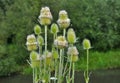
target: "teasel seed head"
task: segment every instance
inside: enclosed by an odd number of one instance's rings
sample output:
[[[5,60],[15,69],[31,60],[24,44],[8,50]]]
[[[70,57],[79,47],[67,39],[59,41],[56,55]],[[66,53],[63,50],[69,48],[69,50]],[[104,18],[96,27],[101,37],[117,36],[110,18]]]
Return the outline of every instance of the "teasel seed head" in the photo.
[[[68,43],[64,37],[65,36],[59,36],[55,39],[54,44],[54,45],[60,49],[64,48],[68,46]]]
[[[50,11],[49,7],[43,7],[40,12],[39,21],[41,25],[47,25],[51,24],[52,19],[52,15]]]
[[[60,27],[60,28],[65,29],[69,27],[70,23],[70,18],[69,20],[68,15],[66,11],[65,10],[61,10],[59,13],[59,18],[57,22]]]
[[[57,24],[53,23],[51,26],[51,33],[56,34],[59,32],[59,29]]]
[[[74,30],[71,28],[70,28],[67,33],[67,39],[70,44],[74,44],[76,41],[76,36]]]
[[[90,49],[91,47],[91,45],[90,40],[86,39],[84,39],[83,42],[83,48],[86,49]]]
[[[41,33],[41,27],[38,25],[37,24],[34,28],[34,31],[36,35],[40,35]]]
[[[27,42],[26,43],[28,51],[32,51],[37,49],[37,43],[35,35],[31,34],[32,35],[28,35],[27,38]]]

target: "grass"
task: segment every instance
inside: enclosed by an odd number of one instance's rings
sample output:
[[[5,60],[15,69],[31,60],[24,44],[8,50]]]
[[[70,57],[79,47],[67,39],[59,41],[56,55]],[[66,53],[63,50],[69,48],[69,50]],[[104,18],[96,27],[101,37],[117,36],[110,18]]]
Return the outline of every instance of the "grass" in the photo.
[[[116,49],[118,50],[113,50],[105,52],[91,51],[90,49],[89,58],[89,69],[92,70],[96,70],[100,69],[98,70],[103,69],[111,69],[120,68],[120,49]],[[84,54],[79,56],[79,60],[76,64],[76,70],[81,71],[81,70],[85,70],[86,68],[86,55],[84,50]],[[31,74],[32,72],[32,70],[30,66],[28,65],[26,66],[24,66],[22,73],[22,74],[27,75]]]
[[[91,51],[90,50],[89,59],[89,68],[90,70],[103,69],[109,69],[120,68],[120,49],[116,49],[118,50],[113,50],[105,52]],[[80,59],[79,60],[76,64],[76,69],[79,70],[84,70],[86,67],[86,54],[82,55],[80,55]]]

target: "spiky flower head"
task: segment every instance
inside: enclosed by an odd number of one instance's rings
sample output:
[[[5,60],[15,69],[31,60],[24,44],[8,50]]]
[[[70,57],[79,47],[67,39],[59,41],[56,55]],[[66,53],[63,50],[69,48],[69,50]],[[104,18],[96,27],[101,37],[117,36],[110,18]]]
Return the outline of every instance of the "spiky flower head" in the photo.
[[[35,67],[39,68],[40,66],[40,60],[33,60],[35,61],[31,61],[31,67],[33,68],[37,68]]]
[[[52,61],[52,53],[48,51],[43,53],[45,54],[43,55],[46,60],[44,61],[46,61],[46,65],[51,65]]]
[[[65,28],[69,27],[70,23],[70,18],[69,20],[68,15],[66,11],[65,10],[61,10],[59,13],[59,18],[57,22],[60,27],[60,28],[67,29]]]
[[[40,12],[39,20],[41,25],[47,25],[51,24],[52,19],[52,15],[50,11],[49,7],[42,7],[41,11]]]
[[[56,49],[52,49],[52,54],[54,59],[58,59],[59,58],[59,54],[57,50]]]
[[[37,42],[34,34],[30,34],[32,35],[28,35],[27,38],[27,42],[26,43],[28,51],[36,50],[37,48]]]
[[[30,54],[31,66],[33,68],[41,66],[40,65],[40,58],[38,53],[34,51],[33,50]]]
[[[44,40],[42,36],[38,36],[37,39],[37,41],[40,46],[44,45]]]
[[[51,26],[51,33],[56,34],[59,32],[59,29],[57,24],[53,23]]]
[[[78,60],[78,55],[79,53],[76,47],[74,45],[73,47],[69,47],[67,53],[69,56],[69,60],[73,62],[79,61]]]
[[[54,45],[60,49],[64,48],[68,46],[68,42],[66,40],[63,36],[59,36],[55,39],[54,44]]]
[[[70,47],[69,46],[67,53],[69,55],[78,55],[79,53],[76,47],[74,46]]]
[[[37,35],[41,34],[41,27],[39,25],[35,25],[34,30],[35,34]]]
[[[91,44],[89,39],[84,39],[83,42],[83,48],[86,49],[90,49],[91,48]]]
[[[39,58],[39,54],[37,52],[33,51],[30,53],[30,60],[32,61],[40,59]]]
[[[67,33],[67,39],[70,44],[74,44],[76,41],[76,36],[74,30],[71,28],[70,28]]]

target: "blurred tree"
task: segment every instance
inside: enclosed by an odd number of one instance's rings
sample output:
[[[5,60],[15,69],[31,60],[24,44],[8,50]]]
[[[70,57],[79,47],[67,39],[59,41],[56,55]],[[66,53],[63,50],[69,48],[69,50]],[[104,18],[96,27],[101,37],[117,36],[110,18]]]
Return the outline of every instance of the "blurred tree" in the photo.
[[[18,64],[20,65],[26,63],[26,60],[28,56],[25,45],[26,41],[26,37],[27,35],[32,33],[33,29],[33,28],[36,23],[39,24],[37,20],[39,13],[40,8],[44,6],[49,6],[53,15],[55,20],[52,21],[55,22],[58,18],[59,9],[60,10],[65,9],[68,13],[71,20],[72,20],[71,23],[70,27],[73,27],[76,33],[79,38],[77,45],[79,49],[80,50],[81,50],[81,46],[82,40],[86,37],[90,39],[92,43],[94,49],[99,50],[105,51],[106,50],[119,48],[120,42],[120,1],[118,0],[0,0],[0,49],[0,72],[5,72],[4,71],[4,64],[11,65],[7,63],[9,62],[12,63],[10,69],[14,69],[16,71],[15,67],[14,66]],[[48,40],[49,42],[52,40],[50,36]],[[8,72],[14,72],[12,71],[14,70],[10,71]],[[0,75],[5,74],[3,73]],[[50,32],[49,35],[51,35]],[[8,67],[10,66],[5,66]]]
[[[7,61],[12,61],[13,64],[8,64],[11,66],[10,69],[6,70],[3,70],[5,66],[1,66],[0,71],[1,72],[2,72],[6,71],[7,73],[1,73],[6,75],[12,72],[14,71],[7,72],[8,71],[12,69],[13,68],[16,72],[16,69],[14,67],[18,64],[24,64],[25,61],[26,63],[26,59],[25,59],[27,56],[28,55],[25,49],[26,47],[25,48],[26,39],[26,35],[30,34],[31,33],[36,22],[37,17],[39,13],[39,0],[34,0],[36,1],[30,0],[1,0],[0,3],[0,32],[0,48],[3,50],[0,50],[0,64],[5,65],[3,64],[7,64]],[[3,63],[4,59],[6,62]],[[8,67],[7,65],[6,67]]]

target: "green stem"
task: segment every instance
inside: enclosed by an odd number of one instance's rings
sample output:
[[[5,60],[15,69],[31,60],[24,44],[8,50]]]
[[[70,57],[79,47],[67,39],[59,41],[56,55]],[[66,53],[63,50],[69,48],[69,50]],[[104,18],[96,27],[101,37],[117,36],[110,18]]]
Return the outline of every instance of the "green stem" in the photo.
[[[39,43],[38,48],[39,46],[39,60],[41,58],[42,52],[42,47]],[[42,63],[41,65],[41,60],[40,60],[39,73],[39,80],[41,80],[41,74],[42,76],[41,69],[42,71],[41,67]],[[39,35],[38,34],[38,36],[39,36]]]
[[[35,83],[35,69],[33,67],[33,83]]]
[[[44,76],[45,78],[46,70],[46,61],[47,49],[47,25],[45,25],[45,54],[44,67]]]
[[[86,64],[87,72],[86,70],[87,74],[86,79],[86,83],[90,82],[89,81],[89,49],[87,49],[87,66]]]
[[[54,34],[53,39],[53,43],[56,37],[56,34]]]
[[[71,74],[72,62],[72,56],[70,56],[70,62],[69,73],[69,83],[71,78]]]
[[[62,78],[62,49],[60,49],[60,56],[59,69],[59,74],[57,75],[59,75],[58,79],[58,83],[62,83],[61,76]]]
[[[57,59],[55,59],[55,77],[54,75],[55,79],[57,78],[57,71],[58,67],[57,63]],[[56,83],[56,80],[55,81],[54,79],[54,83]]]
[[[58,66],[57,59],[54,60],[55,66],[55,72],[54,76],[55,78],[54,83],[56,83],[57,74]],[[57,37],[57,33],[55,35],[54,33],[53,39],[53,43]],[[54,48],[55,48],[55,47],[54,46]],[[57,51],[58,51],[58,50],[57,49]]]
[[[65,30],[64,28],[63,33],[64,38],[65,38],[66,32],[66,28]]]
[[[61,67],[62,75],[64,72],[63,73],[64,69],[63,71],[64,67],[63,69],[64,66],[64,47],[62,50],[62,54],[61,58],[62,56],[61,60],[62,58]],[[66,38],[66,28],[65,30],[64,28],[63,33],[64,38]]]
[[[49,76],[49,81],[47,82],[51,83],[50,77],[51,77],[50,65],[49,66],[48,72]]]
[[[37,77],[38,75],[37,68],[35,68],[35,83],[37,83],[38,79]]]
[[[73,69],[72,74],[72,83],[74,83],[74,79],[75,71],[75,63],[73,61],[72,67],[73,65],[72,71]]]
[[[47,50],[47,26],[45,26],[45,53]]]

